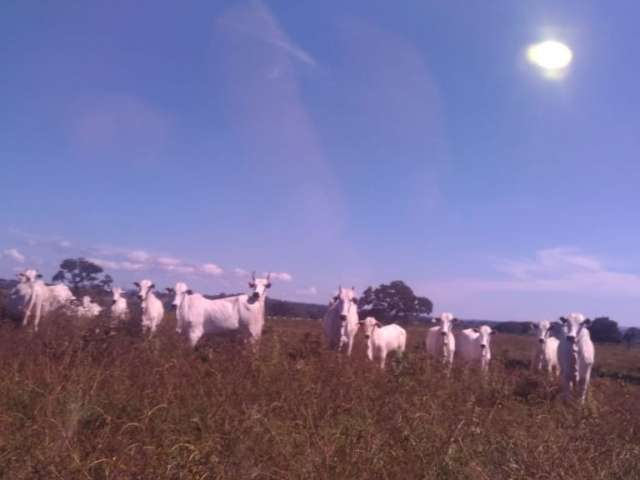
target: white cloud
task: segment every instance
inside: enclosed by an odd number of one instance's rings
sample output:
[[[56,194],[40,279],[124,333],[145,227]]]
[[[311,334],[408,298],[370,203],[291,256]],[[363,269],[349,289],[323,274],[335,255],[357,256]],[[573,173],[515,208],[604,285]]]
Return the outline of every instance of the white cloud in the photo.
[[[162,266],[175,266],[181,264],[182,262],[181,260],[173,257],[158,257],[156,260],[157,263]]]
[[[292,275],[288,273],[284,272],[272,272],[271,275],[271,279],[273,279],[288,282],[292,281],[293,279]],[[263,274],[266,276],[267,274],[268,273]]]
[[[241,268],[236,267],[235,269],[234,267],[233,273],[237,276],[241,277],[245,277],[249,275],[249,272]]]
[[[88,260],[106,269],[116,270],[133,271],[137,271],[143,269],[144,265],[127,261],[120,261],[104,259],[94,258],[89,258]]]
[[[195,272],[196,271],[195,267],[187,265],[167,265],[163,267],[164,270],[169,271],[176,272],[184,274],[191,274]]]
[[[205,263],[200,266],[200,271],[206,274],[217,276],[222,274],[223,273],[224,273],[223,269],[216,265],[217,264],[209,263]]]
[[[314,286],[310,286],[310,287],[303,289],[298,290],[297,289],[296,294],[301,295],[315,296],[318,292],[316,287]]]
[[[2,252],[2,256],[9,258],[20,263],[24,262],[26,257],[15,248],[9,248],[11,249],[7,249]]]
[[[143,250],[133,250],[127,254],[128,259],[134,262],[144,262],[148,261],[151,257],[151,255],[147,252]]]

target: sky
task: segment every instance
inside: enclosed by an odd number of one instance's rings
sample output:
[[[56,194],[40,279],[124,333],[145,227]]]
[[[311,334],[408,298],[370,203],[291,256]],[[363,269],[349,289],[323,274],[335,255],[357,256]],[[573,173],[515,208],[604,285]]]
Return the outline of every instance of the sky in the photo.
[[[459,317],[501,320],[540,320],[578,311],[592,317],[607,315],[626,326],[640,325],[640,231],[636,210],[639,200],[640,57],[633,55],[640,7],[636,2],[465,0],[443,2],[366,0],[309,2],[273,1],[109,1],[56,3],[25,0],[0,5],[0,203],[0,277],[33,266],[49,277],[63,258],[81,256],[97,261],[124,288],[145,277],[164,287],[181,280],[206,293],[243,291],[250,271],[275,272],[271,297],[325,304],[339,284],[363,288],[399,279],[434,302],[435,312],[450,311]],[[574,52],[571,64],[553,78],[527,60],[527,46],[546,40],[562,41]]]

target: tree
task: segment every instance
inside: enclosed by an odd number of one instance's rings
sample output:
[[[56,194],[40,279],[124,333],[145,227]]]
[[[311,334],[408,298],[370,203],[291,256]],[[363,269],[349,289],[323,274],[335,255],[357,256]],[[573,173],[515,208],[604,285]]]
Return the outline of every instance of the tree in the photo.
[[[419,318],[431,314],[433,307],[432,301],[425,297],[416,296],[411,288],[402,281],[393,281],[388,284],[382,284],[375,288],[369,286],[360,298],[358,302],[361,318],[368,316],[372,316],[383,323],[387,323],[396,322],[406,324]]]
[[[589,328],[592,340],[595,342],[604,342],[619,343],[623,340],[617,322],[616,322],[607,317],[599,317],[594,320]]]
[[[51,278],[55,282],[62,282],[69,286],[76,295],[80,290],[85,289],[103,288],[108,287],[112,284],[113,280],[109,274],[103,274],[103,268],[87,259],[83,258],[69,258],[62,261],[60,265],[60,270]]]

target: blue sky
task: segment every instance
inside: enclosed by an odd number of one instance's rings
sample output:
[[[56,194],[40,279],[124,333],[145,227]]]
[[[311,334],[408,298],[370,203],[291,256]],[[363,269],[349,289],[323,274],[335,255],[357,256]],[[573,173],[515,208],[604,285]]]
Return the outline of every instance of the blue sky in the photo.
[[[205,292],[243,290],[247,270],[279,272],[271,296],[324,303],[340,282],[357,288],[401,278],[434,301],[436,312],[451,311],[461,317],[536,320],[579,310],[591,316],[608,314],[624,325],[639,325],[640,274],[639,229],[635,211],[639,198],[640,59],[630,53],[636,42],[638,7],[634,2],[519,2],[505,1],[393,2],[368,0],[348,2],[166,2],[5,3],[0,8],[0,59],[5,67],[0,76],[0,202],[0,276],[34,265],[49,276],[63,257],[82,255],[100,261],[122,286],[146,276],[165,286],[180,279]],[[569,44],[575,58],[561,79],[550,79],[526,60],[526,46],[550,38]]]

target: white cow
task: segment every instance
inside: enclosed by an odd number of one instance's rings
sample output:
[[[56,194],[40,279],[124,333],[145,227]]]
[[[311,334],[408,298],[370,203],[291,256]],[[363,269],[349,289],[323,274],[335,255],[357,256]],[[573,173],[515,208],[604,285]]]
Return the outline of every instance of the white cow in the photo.
[[[446,312],[441,314],[439,319],[433,319],[433,322],[440,324],[427,330],[427,334],[425,342],[427,353],[436,358],[441,359],[444,365],[449,369],[451,368],[456,348],[455,337],[452,332],[453,324],[456,320],[451,313]]]
[[[544,370],[550,375],[554,374],[559,375],[558,353],[558,349],[560,341],[552,323],[547,320],[541,320],[536,327],[536,334],[537,340],[534,348],[532,362],[531,366],[532,370]]]
[[[367,342],[367,357],[372,361],[379,361],[381,369],[384,369],[387,355],[391,352],[397,352],[399,356],[404,353],[406,346],[406,341],[407,335],[405,329],[395,324],[383,326],[373,317],[367,317],[362,323],[364,330],[364,336]]]
[[[23,325],[27,325],[29,317],[34,311],[34,330],[37,331],[41,317],[54,310],[61,307],[68,307],[71,303],[75,299],[68,287],[62,284],[46,285],[41,279],[43,276],[33,269],[28,269],[18,275],[20,282],[12,293],[23,298],[22,304],[24,307]]]
[[[139,283],[134,281],[134,285],[138,288],[138,296],[141,300],[142,312],[142,322],[143,328],[148,329],[153,334],[162,320],[164,315],[164,308],[162,303],[155,295],[152,290],[156,287],[150,280],[144,279]]]
[[[260,339],[265,321],[266,290],[271,287],[270,274],[265,278],[255,278],[255,271],[249,284],[251,292],[247,294],[212,300],[205,297],[188,289],[186,284],[178,282],[174,290],[175,296],[173,304],[176,308],[177,325],[176,330],[180,333],[187,331],[192,348],[204,334],[212,334],[216,335],[227,334],[239,335],[253,345]]]
[[[357,301],[354,288],[345,288],[339,287],[336,296],[334,296],[324,317],[324,330],[328,343],[330,349],[340,351],[347,344],[347,354],[351,356],[354,339],[359,327],[359,322]]]
[[[479,365],[483,374],[488,371],[491,356],[490,339],[496,332],[486,325],[482,325],[481,327],[465,329],[461,331],[457,341],[459,355],[465,362]]]
[[[111,316],[115,320],[119,321],[127,319],[129,315],[129,311],[126,299],[122,296],[123,290],[120,288],[116,287],[111,290],[112,296]]]
[[[561,374],[561,381],[563,388],[563,395],[566,400],[570,399],[572,390],[577,388],[580,402],[585,402],[595,355],[594,347],[588,328],[591,322],[579,313],[571,313],[567,318],[561,317],[561,321],[564,325],[560,333],[560,342],[558,350],[558,356]]]
[[[96,303],[92,302],[89,296],[86,295],[82,297],[81,303],[77,310],[77,315],[84,318],[92,318],[98,316],[103,309]]]

